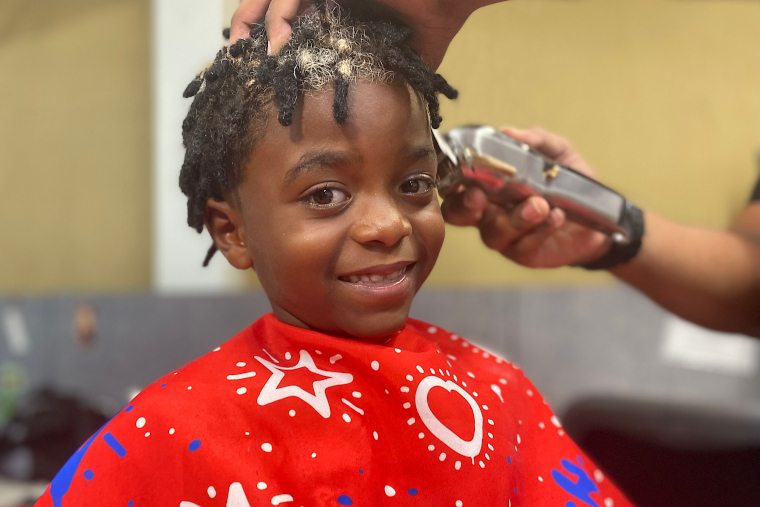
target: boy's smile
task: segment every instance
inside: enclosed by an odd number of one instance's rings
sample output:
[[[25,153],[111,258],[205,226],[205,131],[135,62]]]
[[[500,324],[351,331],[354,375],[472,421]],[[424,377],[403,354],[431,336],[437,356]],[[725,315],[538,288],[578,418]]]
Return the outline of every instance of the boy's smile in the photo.
[[[226,202],[208,201],[206,223],[218,246],[232,264],[243,269],[254,266],[278,319],[289,324],[381,343],[404,325],[414,296],[434,266],[443,241],[444,227],[435,190],[436,160],[424,101],[406,86],[359,82],[350,89],[348,120],[341,126],[333,120],[333,88],[307,93],[291,127],[282,127],[274,120],[275,108],[270,106],[270,119],[262,137],[255,141],[253,152],[244,169],[243,181]]]

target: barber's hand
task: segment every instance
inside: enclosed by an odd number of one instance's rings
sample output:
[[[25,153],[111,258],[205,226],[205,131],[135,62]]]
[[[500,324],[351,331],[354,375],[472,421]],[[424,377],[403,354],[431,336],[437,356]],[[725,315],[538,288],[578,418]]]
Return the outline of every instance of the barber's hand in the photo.
[[[442,205],[443,218],[450,224],[464,226],[471,225],[479,228],[483,242],[490,248],[498,251],[508,258],[524,266],[536,268],[548,268],[589,263],[601,257],[611,247],[611,242],[604,234],[566,220],[564,212],[558,208],[551,208],[546,200],[538,196],[528,198],[509,211],[488,201],[484,192],[478,188],[474,187],[461,192],[447,196]],[[545,155],[590,177],[594,177],[594,171],[573,148],[567,140],[539,128],[522,129],[505,128],[504,133],[530,146]]]
[[[394,10],[415,32],[413,44],[431,68],[436,69],[442,60],[448,45],[470,15],[479,7],[505,0],[376,0]],[[300,12],[312,4],[309,0],[242,0],[232,18],[230,34],[230,45],[241,38],[247,38],[252,25],[264,19],[269,41],[271,54],[277,54],[290,38],[291,32],[290,24]]]

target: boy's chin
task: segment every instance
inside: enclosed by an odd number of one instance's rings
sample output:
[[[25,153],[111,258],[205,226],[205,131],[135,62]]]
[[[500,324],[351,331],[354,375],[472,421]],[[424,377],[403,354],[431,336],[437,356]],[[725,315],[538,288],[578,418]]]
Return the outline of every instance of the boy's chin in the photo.
[[[408,318],[409,308],[405,305],[404,307],[385,311],[365,311],[356,313],[348,312],[337,316],[330,322],[323,322],[321,326],[308,326],[334,336],[375,344],[384,344],[396,335],[404,326]]]
[[[344,322],[340,327],[344,334],[351,338],[368,343],[380,344],[384,344],[399,332],[404,326],[408,317],[408,310],[403,312],[383,313],[366,315],[359,319],[352,319],[348,322]]]
[[[346,312],[336,316],[325,319],[313,315],[303,314],[300,318],[278,306],[273,304],[274,315],[281,321],[293,326],[312,330],[335,336],[376,344],[384,344],[399,332],[404,326],[408,318],[410,304],[405,304],[404,306],[390,310],[382,311],[365,311],[356,313]]]

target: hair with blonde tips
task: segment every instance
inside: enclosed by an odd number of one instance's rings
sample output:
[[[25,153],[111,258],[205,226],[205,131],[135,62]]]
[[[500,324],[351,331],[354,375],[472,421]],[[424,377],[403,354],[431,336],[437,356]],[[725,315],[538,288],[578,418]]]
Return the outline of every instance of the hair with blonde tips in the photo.
[[[291,126],[298,101],[304,92],[334,86],[333,116],[338,124],[344,123],[349,116],[348,96],[351,83],[361,80],[379,83],[405,82],[426,101],[432,128],[437,128],[441,122],[438,99],[439,92],[452,100],[458,94],[444,78],[430,69],[410,46],[413,31],[366,0],[352,2],[341,7],[327,7],[325,0],[317,0],[311,12],[298,17],[292,26],[292,36],[277,56],[267,55],[267,36],[263,25],[253,25],[250,36],[220,50],[212,64],[198,75],[186,88],[184,97],[195,97],[183,125],[183,142],[186,152],[180,175],[180,188],[188,198],[188,225],[202,233],[206,201],[210,198],[221,199],[241,182],[243,165],[268,124],[267,105],[274,102],[278,111],[277,119],[282,126]],[[204,263],[205,267],[217,249],[212,244]]]

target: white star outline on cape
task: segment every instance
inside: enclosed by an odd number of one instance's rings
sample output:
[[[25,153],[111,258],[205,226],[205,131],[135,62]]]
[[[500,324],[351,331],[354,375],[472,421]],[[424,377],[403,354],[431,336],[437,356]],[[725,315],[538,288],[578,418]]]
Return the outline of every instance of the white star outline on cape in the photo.
[[[316,366],[312,358],[306,350],[301,350],[298,363],[292,367],[278,366],[269,361],[257,356],[253,357],[273,373],[263,387],[257,399],[257,403],[261,406],[290,397],[296,397],[307,403],[320,415],[324,418],[329,418],[331,412],[329,403],[325,394],[326,388],[351,383],[354,377],[350,374],[323,370]],[[297,370],[304,367],[313,373],[327,377],[326,379],[313,382],[314,395],[307,392],[300,387],[294,385],[278,388],[279,384],[285,375],[285,371]]]

